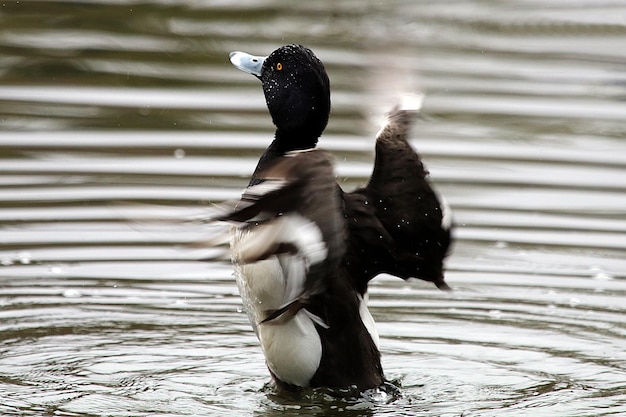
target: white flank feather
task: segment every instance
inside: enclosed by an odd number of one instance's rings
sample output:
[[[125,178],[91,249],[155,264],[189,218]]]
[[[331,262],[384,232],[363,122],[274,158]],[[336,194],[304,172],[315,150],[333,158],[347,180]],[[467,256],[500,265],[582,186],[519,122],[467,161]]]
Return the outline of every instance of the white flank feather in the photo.
[[[366,292],[363,298],[359,296],[360,303],[359,306],[359,314],[362,321],[364,325],[371,337],[374,343],[377,348],[379,347],[379,335],[377,331],[375,322],[367,306],[368,295]]]
[[[237,264],[236,271],[238,285],[250,320],[258,336],[265,354],[268,366],[279,379],[285,382],[300,386],[308,386],[320,363],[322,352],[321,341],[315,326],[328,327],[322,319],[304,308],[289,319],[259,324],[266,316],[268,310],[277,310],[286,306],[303,294],[309,267],[325,260],[328,254],[328,250],[319,227],[312,221],[296,213],[290,213],[258,226],[246,229],[235,229],[231,243],[233,261]],[[293,244],[296,253],[283,253],[271,256],[267,259],[248,263],[281,243]]]

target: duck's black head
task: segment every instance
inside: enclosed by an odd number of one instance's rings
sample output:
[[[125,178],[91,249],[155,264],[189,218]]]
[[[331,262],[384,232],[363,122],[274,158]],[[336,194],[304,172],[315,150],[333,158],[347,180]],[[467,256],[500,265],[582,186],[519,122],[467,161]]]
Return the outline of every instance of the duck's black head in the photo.
[[[328,76],[322,63],[309,48],[299,45],[286,45],[275,50],[267,57],[255,56],[242,52],[232,52],[229,59],[237,68],[254,75],[261,80],[267,105],[274,124],[277,128],[276,139],[289,141],[287,150],[305,149],[314,147],[327,124],[330,111],[330,89]]]

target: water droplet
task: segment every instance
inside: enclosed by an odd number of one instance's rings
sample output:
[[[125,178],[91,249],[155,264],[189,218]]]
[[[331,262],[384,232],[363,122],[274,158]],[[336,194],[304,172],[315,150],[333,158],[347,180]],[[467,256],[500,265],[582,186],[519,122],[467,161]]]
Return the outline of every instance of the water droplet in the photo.
[[[61,267],[57,266],[52,266],[49,268],[49,272],[53,274],[60,274],[64,271],[63,270]]]
[[[181,159],[185,157],[186,155],[186,153],[184,149],[179,148],[174,151],[174,157],[177,159]]]
[[[21,264],[26,265],[30,264],[31,262],[31,254],[28,252],[20,252],[18,255],[18,259]]]
[[[82,294],[76,289],[68,289],[63,292],[63,296],[67,298],[78,298],[82,296]]]
[[[591,266],[590,268],[590,272],[594,280],[605,281],[612,280],[613,276],[604,270],[599,266]]]
[[[499,319],[502,317],[502,313],[500,310],[494,309],[489,311],[489,315],[494,318]]]
[[[576,297],[571,297],[569,301],[569,306],[572,307],[576,307],[579,303],[580,305],[581,300],[580,299]]]

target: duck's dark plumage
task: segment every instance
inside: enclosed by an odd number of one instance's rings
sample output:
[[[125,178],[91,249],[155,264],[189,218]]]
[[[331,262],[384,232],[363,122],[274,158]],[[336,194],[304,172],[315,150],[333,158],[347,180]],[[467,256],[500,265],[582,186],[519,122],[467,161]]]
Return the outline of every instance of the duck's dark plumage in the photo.
[[[376,156],[373,173],[366,187],[344,194],[346,220],[349,231],[347,262],[352,275],[364,277],[368,280],[381,273],[388,273],[404,279],[415,277],[435,283],[439,288],[448,289],[443,273],[443,261],[448,251],[451,239],[447,216],[438,197],[426,178],[428,174],[419,158],[407,141],[407,135],[414,115],[408,110],[395,109],[387,115],[388,120],[376,138]]]
[[[306,269],[301,278],[287,275],[287,280],[302,280],[300,288],[280,309],[267,309],[261,323],[287,319],[308,304],[310,299],[327,290],[329,277],[336,274],[345,253],[345,241],[346,235],[340,197],[335,183],[332,162],[329,154],[319,150],[289,152],[283,157],[275,159],[268,169],[258,174],[261,183],[250,187],[244,193],[237,209],[223,216],[220,220],[238,222],[243,230],[256,237],[238,252],[238,263],[251,264],[273,256],[300,257],[305,259]],[[287,230],[287,235],[283,236],[276,229],[289,217],[302,219],[301,230]],[[314,234],[319,231],[320,243],[307,240],[300,240],[288,233]],[[305,227],[316,227],[310,233]]]
[[[356,387],[362,390],[379,386],[385,381],[378,349],[378,335],[366,305],[368,282],[381,272],[404,278],[418,278],[435,283],[439,288],[446,289],[443,272],[443,262],[451,242],[449,216],[427,179],[427,173],[418,155],[407,142],[407,134],[416,109],[398,108],[391,111],[376,140],[376,158],[373,172],[367,186],[346,194],[336,183],[330,154],[313,148],[327,123],[330,110],[329,82],[323,65],[308,48],[289,44],[278,49],[266,58],[233,52],[230,59],[237,67],[261,79],[268,107],[276,128],[275,138],[259,161],[249,185],[237,207],[219,218],[236,224],[231,245],[238,283],[250,320],[261,343],[270,372],[278,385],[284,388],[319,386],[338,388]]]
[[[297,45],[286,45],[279,48],[266,57],[258,57],[238,52],[230,53],[231,60],[236,67],[252,74],[260,80],[273,123],[277,127],[274,140],[262,155],[251,179],[250,185],[258,183],[257,176],[273,159],[281,156],[290,151],[310,149],[315,147],[321,134],[327,125],[330,111],[330,82],[323,64],[310,49]]]

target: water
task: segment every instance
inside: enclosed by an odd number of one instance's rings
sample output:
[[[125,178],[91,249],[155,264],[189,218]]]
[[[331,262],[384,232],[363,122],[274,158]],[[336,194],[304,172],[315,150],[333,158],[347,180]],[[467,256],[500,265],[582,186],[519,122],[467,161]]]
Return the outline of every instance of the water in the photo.
[[[102,2],[3,2],[0,12],[0,414],[27,416],[333,415],[410,416],[614,416],[626,414],[626,64],[626,4],[622,1],[525,1],[385,2],[321,1],[295,7],[279,1]],[[227,57],[231,49],[263,54],[288,41],[308,44],[326,64],[332,83],[333,113],[321,145],[336,155],[340,182],[347,190],[364,182],[371,171],[373,138],[380,115],[398,91],[409,89],[425,92],[424,113],[413,134],[413,143],[421,152],[436,184],[452,206],[458,227],[456,248],[448,263],[447,281],[456,290],[448,295],[422,282],[405,282],[383,275],[372,284],[370,306],[379,328],[384,367],[388,378],[401,387],[401,397],[355,402],[331,400],[319,392],[298,399],[276,396],[264,386],[269,379],[258,344],[242,311],[229,263],[219,259],[220,250],[192,245],[216,230],[202,221],[213,203],[237,197],[273,132],[257,80],[232,68]]]

